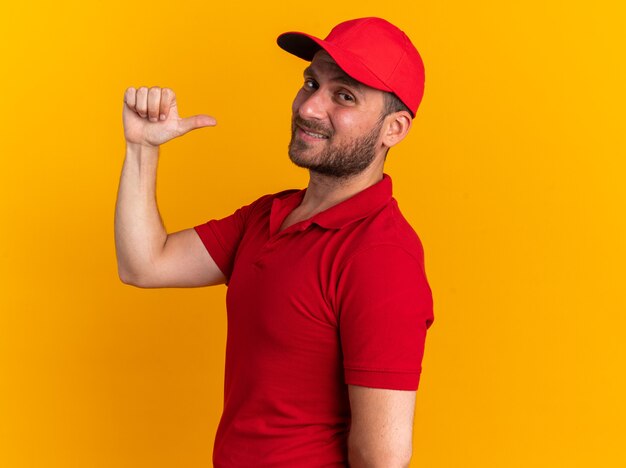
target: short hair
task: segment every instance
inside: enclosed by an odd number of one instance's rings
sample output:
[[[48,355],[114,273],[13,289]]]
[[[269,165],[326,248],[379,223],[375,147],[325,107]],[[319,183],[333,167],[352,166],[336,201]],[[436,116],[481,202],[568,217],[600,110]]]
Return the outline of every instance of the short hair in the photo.
[[[390,92],[384,92],[384,99],[382,115],[383,118],[392,113],[401,111],[405,111],[412,115],[411,111],[409,109],[394,93]]]

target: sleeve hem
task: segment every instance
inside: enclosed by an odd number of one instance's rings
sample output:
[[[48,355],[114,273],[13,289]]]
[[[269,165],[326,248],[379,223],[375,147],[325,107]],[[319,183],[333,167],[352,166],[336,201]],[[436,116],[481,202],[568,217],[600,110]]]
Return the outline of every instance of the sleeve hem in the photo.
[[[347,384],[378,388],[382,388],[402,390],[417,390],[419,385],[420,371],[391,371],[371,370],[344,368],[345,382]]]
[[[214,232],[206,222],[205,224],[194,226],[194,228],[208,252],[217,265],[225,276],[228,278],[230,277],[230,272],[226,266],[227,262],[226,256],[223,248],[219,240]]]

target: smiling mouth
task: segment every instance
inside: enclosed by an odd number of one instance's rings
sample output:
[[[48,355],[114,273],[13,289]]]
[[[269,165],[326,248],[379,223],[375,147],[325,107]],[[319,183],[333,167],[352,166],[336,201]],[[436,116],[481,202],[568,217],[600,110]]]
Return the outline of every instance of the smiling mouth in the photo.
[[[299,126],[298,125],[298,130],[302,133],[312,138],[319,139],[319,140],[328,139],[328,136],[308,130]]]

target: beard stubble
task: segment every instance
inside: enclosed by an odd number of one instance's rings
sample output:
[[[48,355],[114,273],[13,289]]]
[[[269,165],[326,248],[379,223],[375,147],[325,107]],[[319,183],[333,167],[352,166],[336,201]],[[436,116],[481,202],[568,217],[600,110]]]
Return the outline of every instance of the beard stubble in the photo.
[[[296,165],[324,175],[336,178],[347,178],[363,172],[374,161],[376,154],[376,145],[383,122],[381,118],[369,132],[362,136],[356,137],[349,141],[340,145],[332,145],[325,147],[315,158],[307,158],[302,154],[313,146],[301,140],[297,140],[295,135],[298,123],[314,132],[318,132],[327,136],[332,140],[333,132],[316,122],[303,119],[298,115],[292,117],[291,139],[288,149],[290,159]]]

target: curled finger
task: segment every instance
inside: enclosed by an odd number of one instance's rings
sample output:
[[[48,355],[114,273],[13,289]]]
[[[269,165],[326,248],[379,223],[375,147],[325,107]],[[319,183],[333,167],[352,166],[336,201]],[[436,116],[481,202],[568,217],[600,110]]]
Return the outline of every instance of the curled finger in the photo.
[[[136,100],[135,109],[138,114],[143,118],[147,118],[148,100],[148,88],[145,86],[141,86],[143,87],[138,88],[136,94]]]
[[[131,109],[135,110],[136,96],[136,90],[134,87],[130,87],[126,89],[124,96],[124,101],[127,106]]]
[[[173,90],[169,88],[162,88],[161,98],[160,115],[160,120],[165,120],[169,116],[169,112],[171,107],[175,102],[175,94]]]
[[[147,109],[148,117],[151,122],[155,122],[158,121],[159,115],[159,111],[161,104],[161,88],[154,86],[149,89],[148,94],[148,105]]]

